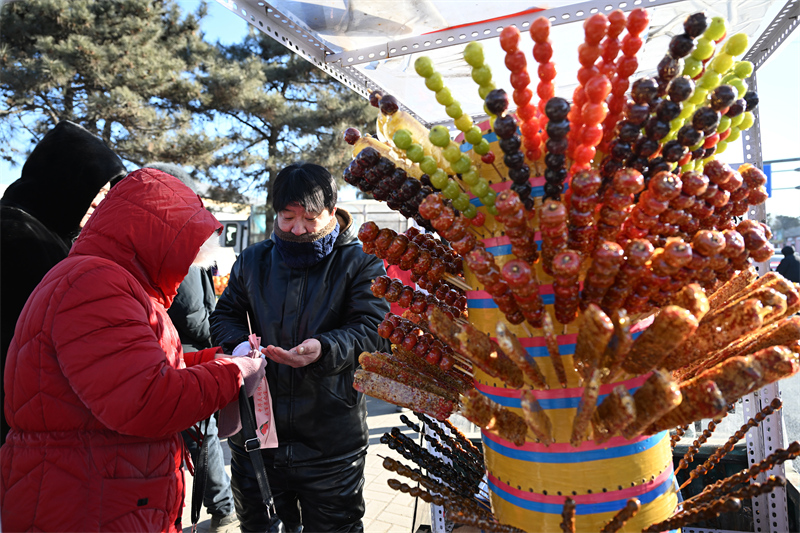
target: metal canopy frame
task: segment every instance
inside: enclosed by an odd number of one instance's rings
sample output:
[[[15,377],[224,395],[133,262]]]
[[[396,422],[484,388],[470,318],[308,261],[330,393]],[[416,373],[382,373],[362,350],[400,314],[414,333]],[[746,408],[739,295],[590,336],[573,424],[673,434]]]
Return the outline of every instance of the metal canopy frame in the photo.
[[[257,0],[216,0],[222,5],[293,52],[301,56],[365,98],[374,90],[390,91],[362,73],[356,67],[373,61],[401,57],[421,51],[435,50],[469,42],[497,38],[505,25],[513,24],[524,31],[536,17],[547,16],[553,26],[582,20],[598,12],[609,12],[615,9],[626,11],[639,7],[655,7],[682,1],[678,0],[637,0],[591,1],[545,10],[534,10],[496,20],[463,25],[425,35],[415,36],[354,50],[335,50],[316,35],[303,20],[281,11],[268,2]],[[743,58],[753,63],[757,71],[800,24],[800,0],[788,0],[773,20],[757,38]],[[789,531],[786,489],[781,486],[771,493],[753,499],[754,531],[776,533]],[[781,409],[764,420],[758,429],[749,431],[746,436],[749,465],[754,464],[779,448],[787,446]],[[754,126],[742,136],[744,160],[759,167],[763,165],[760,130],[759,111],[756,107]],[[752,417],[775,397],[780,397],[780,385],[775,383],[743,398],[744,418]],[[452,120],[430,122],[401,103],[401,107],[429,127],[438,123],[452,126]],[[766,207],[762,204],[750,210],[748,218],[766,221]],[[785,475],[785,466],[781,465],[759,476],[758,481],[762,481],[769,475]],[[733,533],[727,531],[690,527],[683,530],[690,533]],[[747,82],[751,88],[756,88],[756,73]],[[768,271],[768,264],[759,264],[759,272]],[[486,115],[476,114],[474,120],[484,119]]]
[[[782,0],[731,0],[721,3],[708,4],[705,0],[598,0],[564,5],[564,0],[545,0],[561,6],[542,10],[533,9],[484,21],[465,24],[350,50],[338,48],[318,32],[321,16],[317,16],[308,23],[288,10],[301,5],[312,5],[326,9],[339,2],[333,0],[216,0],[220,4],[364,97],[374,90],[379,90],[397,97],[402,108],[428,127],[439,124],[451,127],[453,122],[438,105],[426,106],[433,99],[413,93],[423,84],[409,66],[410,54],[423,53],[443,54],[445,49],[475,41],[489,41],[487,52],[500,50],[496,43],[500,32],[506,25],[516,25],[523,33],[533,20],[541,16],[549,17],[553,27],[579,22],[597,12],[606,13],[616,9],[628,11],[638,7],[653,8],[663,19],[652,25],[653,39],[664,39],[680,24],[666,5],[688,3],[691,9],[710,9],[735,18],[752,32],[754,24],[761,28],[760,18],[747,18],[775,10]],[[477,90],[472,90],[469,95],[460,94],[462,106],[477,122],[485,118],[481,103],[476,106]],[[454,84],[451,88],[455,98],[459,99],[457,84],[469,77],[465,72],[451,73],[442,71],[443,75]],[[663,48],[657,58],[649,57],[634,76],[651,74],[663,54]],[[770,45],[780,29],[772,25],[759,38],[769,37]],[[568,97],[572,90],[572,84],[557,86],[557,95]],[[560,70],[579,66],[573,57],[574,65],[562,64],[556,48],[554,58]],[[571,72],[562,72],[558,80],[571,79]],[[405,97],[399,94],[400,84],[410,91]],[[426,0],[412,3],[435,4],[438,0]],[[403,73],[396,70],[398,61],[402,62]],[[790,0],[785,6],[796,5],[797,0]],[[357,0],[342,0],[345,5]],[[501,80],[497,80],[500,86],[506,84]],[[414,75],[407,76],[407,69]],[[398,0],[397,5],[406,4]],[[574,24],[569,28],[581,27]]]

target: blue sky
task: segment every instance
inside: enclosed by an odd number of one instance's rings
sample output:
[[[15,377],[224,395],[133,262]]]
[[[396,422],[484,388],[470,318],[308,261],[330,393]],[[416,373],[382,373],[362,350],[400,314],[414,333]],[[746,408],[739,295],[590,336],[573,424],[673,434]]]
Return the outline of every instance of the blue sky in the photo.
[[[760,111],[763,155],[765,161],[785,159],[800,158],[800,31],[795,31],[792,35],[758,72],[758,90],[760,98]],[[240,41],[247,31],[247,23],[218,2],[210,1],[208,14],[201,26],[208,40],[212,42],[219,41],[226,44]],[[789,216],[799,216],[797,206],[800,201],[800,190],[784,190],[768,201],[767,207],[769,212]],[[800,185],[800,173],[792,170],[800,167],[800,161],[773,165],[773,186],[782,188]],[[0,164],[0,185],[10,183],[18,177],[21,166],[12,167],[4,162]],[[730,164],[740,163],[742,159],[741,143],[731,143],[722,159]],[[199,0],[177,0],[185,11],[194,11],[199,4]],[[343,200],[354,198],[354,190],[342,191]]]

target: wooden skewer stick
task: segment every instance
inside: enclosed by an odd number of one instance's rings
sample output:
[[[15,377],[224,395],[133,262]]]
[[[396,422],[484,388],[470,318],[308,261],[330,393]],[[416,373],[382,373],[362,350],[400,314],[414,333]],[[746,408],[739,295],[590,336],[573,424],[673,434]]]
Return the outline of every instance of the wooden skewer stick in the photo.
[[[467,368],[471,368],[472,364],[469,360],[459,353],[454,351],[450,354],[456,361],[461,363],[461,364]]]
[[[461,278],[457,276],[448,273],[444,273],[443,277],[445,281],[454,286],[466,291],[472,291],[475,289]]]
[[[535,336],[530,330],[527,323],[525,322],[524,322],[520,324],[528,336],[529,337],[535,337]]]
[[[467,232],[468,230],[474,236],[480,239],[484,238],[483,232],[479,232],[477,228],[473,226],[467,228]]]
[[[465,368],[461,367],[457,365],[454,365],[454,369],[455,368],[459,371],[471,377],[474,377],[473,373],[469,370]]]
[[[507,179],[507,177],[502,175],[498,168],[494,162],[491,162],[492,166],[500,177],[502,181],[506,181]]]

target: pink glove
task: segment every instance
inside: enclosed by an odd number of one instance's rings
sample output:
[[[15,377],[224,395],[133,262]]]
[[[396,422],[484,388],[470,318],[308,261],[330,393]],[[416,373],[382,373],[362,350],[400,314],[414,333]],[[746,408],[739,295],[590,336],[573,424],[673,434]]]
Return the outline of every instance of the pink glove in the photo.
[[[240,357],[231,357],[229,360],[233,362],[239,367],[244,383],[247,396],[252,397],[255,392],[258,385],[265,376],[266,361],[263,357],[253,358],[244,356]]]

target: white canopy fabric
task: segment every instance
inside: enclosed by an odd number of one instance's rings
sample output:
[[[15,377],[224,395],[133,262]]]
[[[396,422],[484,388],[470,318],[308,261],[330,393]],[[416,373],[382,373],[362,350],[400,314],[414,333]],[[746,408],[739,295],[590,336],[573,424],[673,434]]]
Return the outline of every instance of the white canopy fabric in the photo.
[[[429,56],[463,110],[474,117],[483,116],[483,103],[470,76],[471,69],[461,57],[468,41],[482,41],[487,64],[492,68],[494,83],[510,92],[509,73],[504,64],[504,53],[499,45],[499,32],[508,24],[515,24],[523,34],[520,48],[527,53],[531,87],[535,92],[537,64],[532,57],[533,42],[527,31],[531,21],[540,16],[551,18],[551,38],[558,75],[555,80],[557,95],[569,98],[577,83],[578,45],[584,41],[583,20],[595,12],[609,13],[616,8],[627,12],[638,7],[648,8],[650,24],[644,35],[645,44],[639,54],[639,69],[631,79],[653,74],[672,37],[683,32],[683,21],[690,14],[703,10],[709,17],[721,16],[728,21],[728,36],[744,31],[749,37],[751,46],[787,4],[784,0],[732,0],[716,2],[693,0],[649,0],[573,3],[559,1],[536,3],[523,0],[490,1],[438,0],[275,0],[268,2],[253,0],[217,0],[222,4],[326,70],[340,76],[354,89],[365,95],[377,88],[395,96],[405,108],[427,124],[450,123],[450,119],[413,69],[414,61],[421,55]]]

